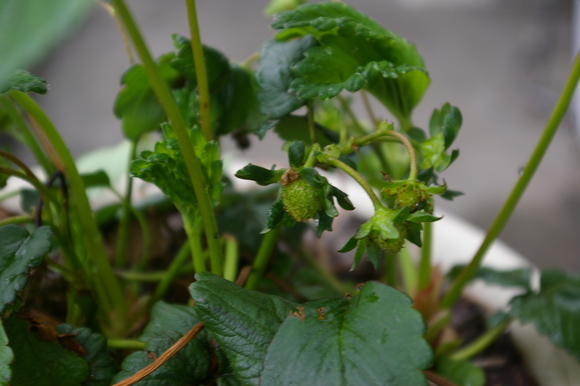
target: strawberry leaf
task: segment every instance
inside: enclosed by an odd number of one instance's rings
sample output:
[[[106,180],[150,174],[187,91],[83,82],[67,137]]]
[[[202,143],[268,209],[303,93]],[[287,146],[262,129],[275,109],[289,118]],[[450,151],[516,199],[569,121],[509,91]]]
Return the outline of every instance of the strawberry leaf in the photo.
[[[9,364],[13,362],[14,356],[12,349],[8,346],[9,342],[8,337],[4,329],[2,320],[0,320],[0,384],[4,385],[9,384],[12,374]]]
[[[50,251],[51,247],[50,239],[52,234],[48,226],[40,227],[31,234],[23,228],[15,225],[8,225],[0,228],[0,314],[4,313],[7,304],[12,304],[16,299],[17,292],[23,290],[28,280],[28,275],[30,270],[37,267],[42,263],[44,255]]]

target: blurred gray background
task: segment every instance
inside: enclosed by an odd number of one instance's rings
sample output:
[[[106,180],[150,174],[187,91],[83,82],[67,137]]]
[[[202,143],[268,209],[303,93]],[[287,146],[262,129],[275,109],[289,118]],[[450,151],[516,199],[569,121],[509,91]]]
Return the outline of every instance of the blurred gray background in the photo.
[[[572,58],[572,5],[570,1],[511,0],[352,0],[348,3],[414,43],[424,58],[433,82],[415,114],[415,124],[426,128],[431,111],[448,101],[460,108],[463,114],[463,126],[455,145],[462,151],[458,161],[443,174],[450,188],[464,192],[465,196],[440,204],[484,229],[490,225],[512,187],[541,133],[557,97],[565,82]],[[112,114],[112,105],[119,88],[119,78],[129,64],[116,24],[101,7],[96,7],[84,24],[53,51],[36,72],[50,82],[50,93],[37,98],[63,134],[75,156],[100,146],[114,144],[122,139],[118,122]],[[580,155],[572,118],[568,118],[555,139],[543,163],[501,238],[540,267],[557,266],[580,270],[578,251],[580,244]],[[242,61],[260,48],[261,43],[272,36],[269,19],[262,14],[267,0],[197,0],[203,42],[225,52],[232,61]],[[134,0],[128,2],[154,54],[159,55],[172,49],[170,33],[189,35],[183,1],[173,0]],[[274,135],[267,135],[265,145],[254,141],[266,163],[283,162]],[[376,111],[387,119],[388,114],[377,106]],[[233,149],[232,144],[224,143],[225,149]]]

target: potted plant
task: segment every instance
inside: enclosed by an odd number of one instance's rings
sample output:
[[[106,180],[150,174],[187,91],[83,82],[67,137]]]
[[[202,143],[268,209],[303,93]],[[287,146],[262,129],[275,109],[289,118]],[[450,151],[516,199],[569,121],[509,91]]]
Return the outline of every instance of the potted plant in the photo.
[[[411,114],[429,85],[429,76],[415,46],[343,2],[272,1],[267,10],[274,14],[275,36],[263,44],[260,53],[241,64],[231,63],[221,52],[201,44],[194,0],[186,0],[191,37],[173,36],[175,50],[153,59],[124,0],[111,0],[110,7],[140,60],[122,75],[122,87],[113,106],[130,146],[130,176],[156,185],[165,197],[160,201],[137,206],[132,200],[133,180],[129,178],[124,192],[117,192],[105,171],[82,174],[52,122],[27,93],[46,93],[46,81],[20,70],[2,88],[0,117],[33,152],[47,177],[43,179],[11,153],[0,151],[0,177],[25,180],[35,189],[21,192],[28,214],[0,219],[0,341],[0,384],[45,384],[298,384],[483,385],[484,373],[469,360],[486,348],[516,320],[532,324],[555,344],[580,358],[578,339],[580,277],[566,272],[544,271],[539,288],[531,286],[531,269],[501,272],[482,266],[484,256],[503,228],[534,173],[568,105],[580,73],[580,62],[575,63],[566,87],[538,145],[508,200],[471,260],[444,275],[433,264],[432,226],[439,221],[433,196],[451,199],[461,193],[449,189],[440,176],[460,155],[452,146],[463,122],[459,109],[448,103],[434,110],[426,131],[416,126]],[[476,278],[521,289],[504,311],[494,314],[482,335],[466,343],[452,328],[452,312],[469,282]],[[244,165],[232,177],[224,173],[219,137],[232,134],[243,148],[249,135],[263,136],[271,130],[284,139],[285,165]],[[349,255],[330,267],[305,246],[303,239],[330,233],[340,212],[353,210],[362,201],[372,202],[371,211],[334,248]],[[178,211],[186,240],[176,232],[161,261],[149,258],[153,249],[164,242],[156,225]],[[86,189],[96,186],[114,191],[120,202],[93,213]],[[351,198],[334,182],[336,174],[361,187],[363,194]],[[375,98],[396,118],[393,122],[377,120],[368,98]],[[367,122],[351,109],[352,98],[362,98],[369,115]],[[240,192],[232,178],[255,181],[261,189]],[[139,153],[138,148],[148,133],[162,131],[158,141]],[[138,247],[128,244],[133,222],[143,238]],[[180,304],[174,302],[186,286],[191,297]],[[420,249],[417,261],[413,260],[411,243]],[[55,281],[63,285],[58,293],[53,292]]]

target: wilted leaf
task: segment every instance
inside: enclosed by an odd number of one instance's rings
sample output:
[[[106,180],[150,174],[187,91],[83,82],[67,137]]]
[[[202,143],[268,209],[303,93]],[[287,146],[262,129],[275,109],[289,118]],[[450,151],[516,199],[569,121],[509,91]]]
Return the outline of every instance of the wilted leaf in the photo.
[[[23,228],[15,225],[8,225],[0,228],[0,315],[4,312],[7,304],[11,304],[15,301],[17,292],[23,290],[28,280],[29,271],[42,263],[43,256],[50,251],[51,247],[50,239],[51,233],[49,226],[44,226],[37,229],[31,234]]]

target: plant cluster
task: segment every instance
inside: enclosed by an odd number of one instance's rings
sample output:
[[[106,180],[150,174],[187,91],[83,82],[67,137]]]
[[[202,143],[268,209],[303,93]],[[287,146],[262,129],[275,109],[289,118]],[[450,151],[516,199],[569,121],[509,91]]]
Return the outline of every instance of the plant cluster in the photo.
[[[132,179],[122,194],[115,191],[105,171],[81,175],[60,134],[28,93],[47,93],[46,81],[22,70],[15,73],[0,93],[0,125],[30,148],[47,178],[43,178],[9,152],[0,150],[0,184],[5,185],[8,178],[21,178],[34,188],[20,192],[26,214],[0,219],[0,384],[25,385],[146,385],[349,384],[422,385],[442,377],[459,385],[484,385],[483,370],[469,362],[515,320],[534,323],[539,332],[580,359],[577,304],[580,300],[580,276],[553,271],[542,272],[540,290],[532,289],[529,270],[498,272],[481,266],[485,252],[501,231],[535,171],[567,107],[580,73],[580,63],[575,63],[570,80],[538,146],[514,190],[473,260],[443,277],[431,265],[431,222],[442,220],[434,214],[435,196],[450,200],[462,193],[450,190],[440,176],[460,155],[452,146],[463,122],[459,109],[448,103],[434,110],[426,131],[415,124],[412,114],[431,81],[416,46],[343,2],[307,3],[296,0],[273,0],[266,10],[273,15],[275,35],[244,63],[231,63],[221,52],[201,44],[194,0],[186,0],[191,37],[173,36],[174,51],[153,59],[124,0],[111,0],[109,6],[141,61],[124,72],[113,110],[130,145],[130,176],[158,186],[165,198],[144,208],[131,201]],[[468,345],[448,333],[452,310],[467,283],[474,279],[523,289],[506,310],[493,316],[487,333]],[[375,213],[342,242],[341,254],[354,251],[350,272],[336,272],[309,253],[302,241],[305,234],[331,232],[334,218],[354,209],[363,196],[351,201],[347,194],[329,182],[329,176],[340,173],[360,185],[372,203]],[[230,177],[224,173],[219,143],[223,136],[232,135],[243,148],[252,135],[260,139],[269,132],[283,138],[288,164],[277,166],[248,164]],[[179,211],[186,238],[177,251],[168,251],[161,272],[152,262],[148,252],[157,241],[146,219],[150,209]],[[119,203],[93,213],[86,190],[95,186],[111,189],[119,198]],[[43,287],[50,276],[58,276],[65,284],[60,305],[50,308],[39,306],[48,295]],[[184,278],[191,281],[189,304],[171,304],[167,292]],[[143,235],[143,253],[129,259],[128,234],[131,223],[136,223]],[[118,224],[114,251],[106,249],[103,234],[111,222]],[[261,187],[251,191],[236,191],[231,178],[255,181]],[[354,281],[366,257],[375,272],[362,283]],[[368,99],[377,99],[394,120],[379,120]],[[354,98],[362,98],[369,119],[358,117],[350,106]],[[139,152],[137,146],[154,133],[161,135],[154,146]],[[409,244],[422,248],[418,262],[411,256]]]

